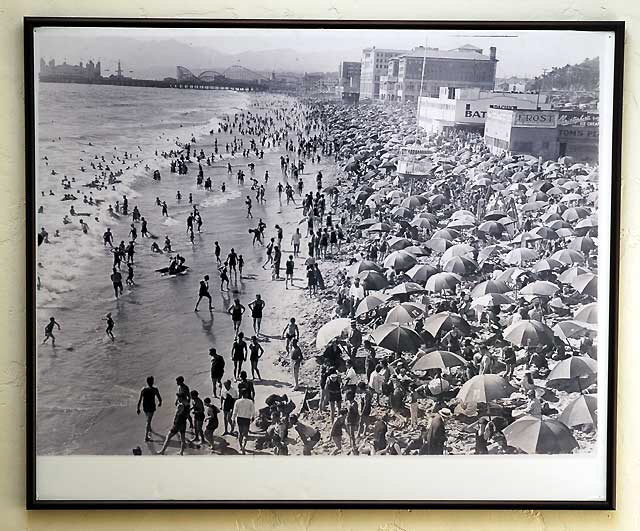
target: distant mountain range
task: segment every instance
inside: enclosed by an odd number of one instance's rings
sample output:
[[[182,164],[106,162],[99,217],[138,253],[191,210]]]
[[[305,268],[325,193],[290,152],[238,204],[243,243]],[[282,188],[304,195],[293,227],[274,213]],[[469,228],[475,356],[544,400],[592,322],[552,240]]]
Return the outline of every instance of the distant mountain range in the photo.
[[[115,73],[117,61],[121,59],[123,72],[127,75],[138,78],[159,79],[176,76],[176,65],[184,66],[196,74],[206,69],[220,71],[236,64],[258,72],[285,71],[302,73],[311,71],[336,72],[341,59],[323,51],[302,53],[292,49],[277,49],[261,50],[231,54],[222,53],[200,46],[193,46],[174,40],[140,41],[131,38],[99,37],[88,39],[85,46],[79,47],[77,41],[71,41],[63,36],[49,35],[46,40],[46,49],[41,50],[41,54],[47,61],[53,57],[58,64],[65,60],[74,64],[81,60],[101,60],[103,76]]]

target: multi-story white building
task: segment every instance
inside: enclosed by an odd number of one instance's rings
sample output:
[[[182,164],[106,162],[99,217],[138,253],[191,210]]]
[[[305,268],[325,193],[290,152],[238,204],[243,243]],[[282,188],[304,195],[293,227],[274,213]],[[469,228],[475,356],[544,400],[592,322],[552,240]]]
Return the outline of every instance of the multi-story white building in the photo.
[[[383,49],[374,47],[363,49],[361,64],[360,91],[360,99],[379,99],[380,95],[380,77],[386,74],[388,70],[388,63],[390,58],[409,52],[405,50]]]
[[[485,124],[488,110],[492,107],[507,109],[551,109],[545,94],[529,93],[499,92],[488,90],[483,90],[477,87],[471,88],[441,87],[438,97],[420,97],[418,103],[418,126],[427,132],[440,132],[448,128],[473,128],[482,130]]]

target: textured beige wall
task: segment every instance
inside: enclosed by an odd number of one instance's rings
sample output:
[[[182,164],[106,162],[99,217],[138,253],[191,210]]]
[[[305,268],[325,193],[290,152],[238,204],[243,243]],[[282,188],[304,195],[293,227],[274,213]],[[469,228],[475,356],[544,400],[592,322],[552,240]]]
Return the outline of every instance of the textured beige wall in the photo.
[[[637,94],[640,79],[639,44],[640,3],[635,0],[533,0],[525,2],[478,0],[381,2],[377,0],[315,0],[307,2],[298,0],[181,0],[177,3],[159,0],[0,0],[0,369],[0,529],[23,530],[57,529],[65,531],[115,529],[140,530],[187,529],[323,529],[348,530],[471,529],[477,530],[550,529],[640,529],[640,460],[638,452],[637,379],[640,374],[640,354],[634,349],[633,308],[637,308],[640,267],[640,222],[633,223],[640,191],[639,114]],[[502,512],[422,511],[298,511],[84,512],[25,512],[24,507],[24,308],[24,188],[22,16],[66,16],[250,18],[397,18],[507,20],[623,20],[627,21],[624,117],[622,220],[621,303],[618,410],[618,510],[614,512],[543,512],[521,511]],[[579,478],[558,478],[558,481],[579,481]]]

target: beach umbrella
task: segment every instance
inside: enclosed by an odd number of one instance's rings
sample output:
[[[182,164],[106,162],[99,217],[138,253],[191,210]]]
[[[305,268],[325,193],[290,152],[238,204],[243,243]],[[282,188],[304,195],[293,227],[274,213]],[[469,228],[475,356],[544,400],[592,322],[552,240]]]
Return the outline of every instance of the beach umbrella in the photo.
[[[400,206],[410,209],[414,210],[419,208],[428,202],[428,201],[425,197],[421,196],[414,196],[416,195],[405,198],[402,202]]]
[[[557,233],[553,229],[544,226],[540,226],[535,228],[528,233],[538,236],[543,239],[549,240],[558,239]]]
[[[470,218],[475,222],[475,216],[471,211],[464,209],[460,209],[451,214],[451,219]]]
[[[508,191],[517,192],[524,192],[528,189],[527,188],[523,183],[517,182],[513,182],[512,184],[508,186],[506,190]],[[526,177],[523,173],[519,172],[512,177],[514,181],[516,181],[520,178],[523,179]],[[517,177],[519,173],[522,177]]]
[[[507,216],[507,214],[501,211],[495,210],[491,211],[490,211],[484,216],[484,220],[489,221],[498,221],[503,218]]]
[[[423,329],[430,333],[435,338],[440,332],[455,329],[465,335],[470,332],[470,327],[467,321],[462,317],[460,315],[449,312],[441,312],[432,315],[425,319]]]
[[[435,206],[441,206],[447,203],[448,201],[444,195],[440,194],[436,194],[436,195],[431,196],[429,200],[430,205]]]
[[[496,293],[503,294],[512,290],[507,286],[505,282],[501,281],[493,280],[488,280],[482,282],[478,284],[472,289],[471,294],[471,298],[478,298],[487,294]]]
[[[457,354],[446,351],[438,350],[427,353],[419,358],[415,363],[412,368],[413,371],[424,371],[432,369],[439,369],[444,370],[458,366],[463,366],[466,364],[466,360]]]
[[[547,202],[548,198],[547,194],[539,190],[533,190],[529,193],[528,197],[530,202],[539,201],[543,202]]]
[[[584,255],[580,252],[575,250],[567,249],[563,249],[552,254],[550,258],[561,262],[566,265],[584,264],[585,260]]]
[[[448,240],[452,240],[457,239],[461,234],[456,230],[448,228],[444,228],[446,229],[441,229],[435,232],[432,236],[432,238],[440,238]]]
[[[376,218],[367,218],[358,223],[357,227],[363,229],[369,228],[379,222],[380,221]],[[302,221],[306,221],[307,220],[306,216]]]
[[[445,251],[442,256],[440,262],[442,264],[454,257],[463,257],[472,258],[474,252],[474,248],[467,244],[463,243],[461,244],[457,244],[452,246]]]
[[[404,282],[390,289],[387,293],[390,297],[402,295],[409,295],[417,293],[421,293],[425,291],[425,288],[419,284],[414,282]]]
[[[409,223],[413,226],[420,229],[431,229],[432,227],[431,221],[427,220],[429,219],[417,217],[419,218],[415,218]]]
[[[572,237],[576,234],[574,230],[570,228],[557,228],[559,229],[555,229],[557,234],[559,238],[567,238]]]
[[[425,246],[436,252],[444,253],[445,251],[453,245],[450,240],[442,238],[432,238],[424,243]]]
[[[362,260],[355,263],[350,266],[347,272],[347,276],[352,277],[356,277],[360,273],[364,271],[371,271],[382,272],[384,269],[374,262],[367,260]]]
[[[594,229],[597,228],[598,224],[597,219],[590,218],[586,218],[576,224],[575,229],[577,233],[581,234],[585,234]]]
[[[415,282],[421,284],[425,283],[429,277],[437,273],[438,271],[435,267],[425,264],[417,264],[414,266],[405,273],[410,278]]]
[[[505,231],[505,227],[500,223],[496,221],[486,221],[479,225],[478,230],[494,236],[500,236]]]
[[[393,236],[388,239],[388,245],[391,250],[401,250],[407,247],[412,246],[412,242],[408,239],[401,237]]]
[[[452,290],[461,281],[461,277],[455,273],[445,272],[441,272],[433,275],[428,278],[425,284],[426,290],[430,292],[439,292],[445,290]]]
[[[555,284],[551,282],[538,280],[530,283],[523,287],[520,291],[520,295],[542,296],[549,297],[553,296],[560,288]]]
[[[455,273],[461,275],[465,275],[474,272],[477,268],[477,263],[470,259],[463,256],[454,256],[445,262],[443,266],[443,271]]]
[[[401,250],[399,251],[395,251],[389,254],[384,261],[384,266],[387,268],[393,268],[396,272],[401,271],[407,271],[417,263],[415,256],[411,254]]]
[[[471,218],[467,217],[460,217],[449,222],[446,227],[452,229],[457,229],[455,230],[463,229],[467,229],[475,226],[475,220]]]
[[[509,250],[505,245],[495,244],[484,247],[479,251],[478,256],[478,261],[481,263],[488,259],[489,257],[498,255]]]
[[[578,276],[570,283],[579,293],[588,295],[592,297],[597,297],[597,275],[590,273],[586,273]]]
[[[511,240],[510,240],[509,244],[524,247],[527,243],[532,242],[538,241],[542,239],[542,237],[537,235],[530,232],[523,232],[518,234]]]
[[[582,200],[583,196],[579,194],[575,193],[569,193],[564,195],[560,198],[560,202],[564,203],[568,203]]]
[[[580,189],[580,184],[575,181],[566,181],[560,186],[563,188],[567,190],[576,190]]]
[[[559,362],[551,371],[548,377],[548,381],[561,380],[565,380],[577,378],[590,377],[597,373],[597,362],[591,358],[586,356],[572,356]]]
[[[369,270],[367,271],[363,271],[358,274],[357,277],[360,278],[366,290],[378,290],[386,288],[388,285],[388,281],[384,275],[376,271]]]
[[[568,244],[567,248],[573,250],[581,252],[589,252],[596,247],[594,240],[588,236],[578,236]]]
[[[562,213],[562,217],[565,221],[570,222],[576,221],[580,219],[586,218],[590,213],[588,209],[584,207],[573,207],[569,208]]]
[[[507,283],[512,283],[520,276],[527,272],[522,269],[517,267],[509,267],[504,271],[500,272],[494,279],[495,280]]]
[[[392,216],[396,218],[413,218],[414,214],[414,211],[405,207],[400,206],[400,207],[395,208],[391,213]]]
[[[583,425],[597,425],[597,398],[595,395],[581,394],[578,398],[569,403],[557,419],[568,427],[573,427]]]
[[[556,231],[557,236],[562,237],[558,233],[558,229],[571,229],[571,225],[567,222],[559,218],[558,219],[554,219],[546,221],[548,228]]]
[[[377,223],[367,228],[369,229],[365,229],[369,232],[390,232],[391,228],[390,224],[384,223]]]
[[[503,337],[511,343],[521,347],[530,346],[537,346],[551,344],[553,340],[553,331],[548,326],[541,322],[536,320],[521,320],[509,326],[504,330]]]
[[[574,315],[574,320],[577,321],[592,324],[597,324],[597,304],[598,303],[594,302],[580,307]]]
[[[331,340],[347,335],[351,327],[351,320],[347,318],[337,318],[325,323],[318,331],[316,337],[316,348],[320,349],[324,349]]]
[[[423,339],[411,328],[405,326],[398,323],[385,323],[371,332],[370,337],[376,345],[399,354],[402,352],[417,352]]]
[[[533,267],[533,271],[537,272],[550,271],[559,269],[565,266],[560,262],[556,260],[548,258],[550,259],[543,259],[537,262]]]
[[[458,400],[465,403],[488,403],[492,401],[509,397],[512,393],[516,391],[505,378],[495,374],[485,374],[474,376],[463,385],[457,395]]]
[[[358,305],[355,312],[355,316],[357,317],[366,313],[372,310],[386,301],[388,297],[386,295],[379,293],[369,293]]]
[[[533,201],[527,203],[522,206],[521,210],[524,212],[531,212],[540,210],[549,205],[546,201]]]
[[[417,214],[414,219],[421,218],[427,219],[432,225],[437,225],[438,221],[437,216],[432,213],[424,211]]]
[[[533,260],[537,260],[539,256],[537,252],[531,249],[522,247],[511,250],[504,259],[506,263],[514,265],[522,265]]]
[[[567,209],[566,205],[565,205],[557,203],[556,204],[550,205],[546,211],[545,215],[555,215],[561,217],[562,215]]]
[[[595,335],[597,328],[596,326],[585,322],[581,322],[574,320],[566,320],[558,322],[552,329],[555,335],[566,341],[567,339],[582,337],[588,335]]]
[[[569,428],[564,424],[557,420],[539,417],[525,416],[506,427],[503,432],[508,445],[516,448],[528,454],[567,454],[572,452],[578,445]]]
[[[411,245],[411,246],[404,248],[405,252],[412,254],[417,257],[421,256],[425,256],[429,254],[429,251],[428,251],[422,247],[415,245]]]
[[[582,266],[578,265],[571,267],[561,274],[558,278],[560,282],[567,284],[571,284],[576,277],[583,274],[590,273],[590,270]]]
[[[488,293],[483,295],[478,298],[474,299],[471,306],[474,307],[492,307],[496,306],[505,305],[515,304],[515,301],[506,295],[499,293]]]
[[[422,304],[410,302],[405,302],[393,307],[388,313],[385,320],[385,323],[398,323],[405,324],[414,321],[424,314],[425,307]]]

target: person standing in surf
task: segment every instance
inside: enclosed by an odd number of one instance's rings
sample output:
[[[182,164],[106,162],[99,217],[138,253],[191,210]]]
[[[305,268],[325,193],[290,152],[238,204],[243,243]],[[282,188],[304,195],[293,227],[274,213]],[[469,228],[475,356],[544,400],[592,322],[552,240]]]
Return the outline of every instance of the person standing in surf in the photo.
[[[105,320],[107,324],[106,333],[107,336],[113,341],[115,341],[115,337],[113,333],[114,325],[115,324],[113,319],[111,313],[107,313],[106,316]]]
[[[213,309],[211,296],[209,292],[209,276],[205,274],[204,279],[200,281],[199,293],[197,302],[193,311],[198,312],[198,307],[200,303],[203,298],[207,298],[209,305],[209,311],[211,312]]]
[[[56,347],[55,346],[55,337],[53,334],[54,325],[58,327],[58,330],[62,330],[60,324],[56,321],[54,317],[50,317],[50,321],[45,327],[44,331],[45,337],[42,343],[43,345],[47,342],[50,337],[52,341],[52,346]]]
[[[242,371],[242,365],[245,360],[246,362],[247,354],[247,346],[244,340],[244,335],[241,331],[234,340],[231,353],[234,364],[234,377],[236,380],[240,379],[240,374]]]

